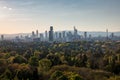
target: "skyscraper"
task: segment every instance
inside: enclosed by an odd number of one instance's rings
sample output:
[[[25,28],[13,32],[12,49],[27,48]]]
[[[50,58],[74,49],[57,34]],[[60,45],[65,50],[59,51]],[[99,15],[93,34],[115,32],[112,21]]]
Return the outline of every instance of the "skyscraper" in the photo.
[[[91,33],[90,35],[89,33],[89,39],[93,38],[92,37]]]
[[[4,35],[1,35],[1,40],[4,40]]]
[[[74,25],[74,35],[76,38],[77,34],[77,30]]]
[[[37,29],[36,32],[36,37],[38,37],[39,33]]]
[[[58,39],[58,32],[55,32],[55,39]]]
[[[53,33],[54,35],[53,30],[53,26],[50,26],[49,37],[49,41],[53,41],[54,40],[54,36]]]
[[[59,39],[63,38],[62,37],[62,35],[60,31],[59,33]]]
[[[67,37],[66,41],[69,41],[67,42],[72,41],[72,38],[73,36],[71,31],[70,31],[68,32],[67,33]]]
[[[40,33],[40,41],[43,41],[44,39],[43,35],[44,34]]]
[[[65,31],[63,31],[62,34],[63,34],[63,38],[67,37],[65,35]]]
[[[49,32],[45,31],[45,38],[47,41],[48,37],[48,33]]]
[[[32,36],[30,37],[35,38],[35,34],[33,30],[32,32]]]
[[[62,33],[62,40],[65,41],[66,41],[66,32],[64,30]]]
[[[108,41],[108,29],[106,29],[106,38]]]
[[[87,36],[87,32],[84,32],[84,37],[86,40]]]
[[[111,38],[115,37],[114,36],[114,33],[111,33]]]
[[[73,40],[78,40],[79,38],[78,34],[78,30],[74,27],[74,31]]]

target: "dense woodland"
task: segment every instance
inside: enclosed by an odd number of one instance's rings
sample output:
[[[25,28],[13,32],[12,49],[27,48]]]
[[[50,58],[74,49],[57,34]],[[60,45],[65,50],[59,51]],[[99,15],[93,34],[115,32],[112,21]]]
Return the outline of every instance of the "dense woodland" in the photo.
[[[103,42],[99,41],[80,41],[72,42],[60,43],[56,42],[52,43],[44,42],[19,42],[5,41],[1,41],[0,44],[0,80],[120,80],[120,41],[107,41]]]

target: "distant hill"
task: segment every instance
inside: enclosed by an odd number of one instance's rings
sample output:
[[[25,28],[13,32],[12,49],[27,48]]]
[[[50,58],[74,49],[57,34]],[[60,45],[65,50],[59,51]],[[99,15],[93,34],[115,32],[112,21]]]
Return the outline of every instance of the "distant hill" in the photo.
[[[23,38],[25,36],[30,36],[32,34],[28,33],[20,33],[16,34],[3,34],[6,40],[7,39],[12,39],[16,37],[17,36],[21,36],[22,34]],[[2,35],[1,33],[0,35]]]
[[[89,35],[91,34],[93,37],[102,36],[106,36],[107,35],[106,32],[88,32],[88,36]],[[120,36],[120,32],[109,32],[108,34],[110,37],[111,33],[114,33],[115,36]],[[79,30],[79,34],[82,35],[84,35],[84,32],[80,32]]]

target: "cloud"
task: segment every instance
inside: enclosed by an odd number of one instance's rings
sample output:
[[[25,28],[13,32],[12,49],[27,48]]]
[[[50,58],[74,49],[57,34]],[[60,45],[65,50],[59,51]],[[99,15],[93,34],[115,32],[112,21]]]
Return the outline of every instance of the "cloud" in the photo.
[[[12,8],[11,7],[3,6],[2,9],[10,10],[11,12]]]
[[[7,9],[7,6],[4,6],[3,9]]]
[[[12,10],[12,8],[8,8],[8,10]]]

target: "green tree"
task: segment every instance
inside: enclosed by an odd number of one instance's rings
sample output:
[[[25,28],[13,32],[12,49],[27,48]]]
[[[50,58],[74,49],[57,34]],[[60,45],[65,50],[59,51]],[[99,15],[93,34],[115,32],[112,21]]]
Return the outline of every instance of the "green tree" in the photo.
[[[29,49],[28,51],[27,49],[23,55],[27,60],[33,55],[32,50],[33,49]]]
[[[20,80],[23,80],[32,79],[32,77],[33,73],[29,65],[23,64],[22,63],[19,67],[17,74],[17,78]]]
[[[17,73],[18,67],[19,69],[19,64],[15,64],[17,63],[8,65],[8,69],[6,69],[5,75],[8,79],[13,80],[15,77]]]
[[[50,80],[56,80],[62,76],[63,76],[63,73],[60,71],[56,71],[51,75]]]
[[[0,75],[2,75],[5,71],[7,67],[7,61],[4,59],[0,59]]]
[[[43,59],[39,61],[39,64],[40,70],[47,71],[49,70],[52,64],[50,60],[46,59]]]
[[[13,63],[17,63],[22,64],[23,63],[27,63],[27,60],[22,56],[18,55],[14,57],[13,62]]]
[[[47,59],[48,59],[52,62],[52,66],[56,65],[61,64],[61,60],[60,60],[59,56],[58,56],[54,54],[49,54],[47,55]]]
[[[69,79],[70,80],[84,80],[77,74],[73,74],[75,75],[71,75]]]
[[[40,51],[36,50],[34,52],[34,56],[38,58],[39,60],[41,58],[41,54]]]
[[[38,65],[39,61],[38,58],[34,56],[32,56],[31,58],[30,56],[29,63],[31,66],[38,66],[39,64]]]

